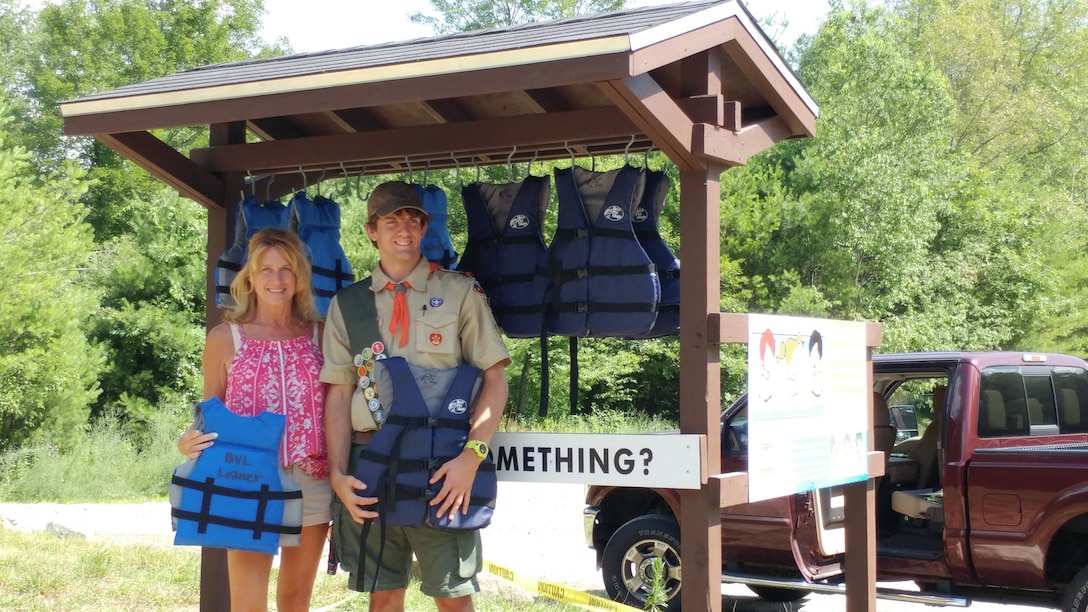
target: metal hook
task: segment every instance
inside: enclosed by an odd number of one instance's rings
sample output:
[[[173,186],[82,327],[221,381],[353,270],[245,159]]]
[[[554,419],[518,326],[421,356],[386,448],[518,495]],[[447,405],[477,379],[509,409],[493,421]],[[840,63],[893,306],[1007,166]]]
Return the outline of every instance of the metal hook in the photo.
[[[624,149],[624,153],[625,163],[629,165],[629,151],[631,147],[635,141],[635,134],[631,134],[631,139]]]
[[[425,188],[428,184],[429,171],[431,164],[431,159],[427,159],[423,175],[422,181],[421,182]]]
[[[249,184],[251,188],[251,195],[255,197],[255,182],[252,174],[250,170],[246,170],[246,180]],[[243,188],[242,193],[243,200],[245,197],[244,190]]]
[[[653,148],[653,143],[651,142],[649,146],[644,153],[644,165],[643,167],[648,169],[648,161],[649,155],[651,151]]]
[[[576,163],[575,154],[572,148],[570,146],[568,141],[564,140],[564,146],[565,150],[570,154],[571,158],[571,166],[573,167]]]
[[[538,159],[539,153],[539,149],[535,149],[533,155],[531,159],[527,164],[526,173],[526,179],[531,175],[531,167],[534,162]]]
[[[455,165],[455,174],[456,180],[459,184],[461,180],[459,161],[456,156],[452,151],[450,156]],[[452,189],[454,185],[448,180],[444,180],[443,183],[445,186]]]
[[[317,195],[321,197],[321,185],[325,178],[326,174],[326,170],[323,168],[319,177],[316,188],[317,190]]]
[[[479,166],[476,162],[476,155],[472,155],[472,161],[473,165],[476,170],[476,182],[479,183],[481,179],[481,171]]]
[[[308,191],[308,184],[307,177],[302,167],[303,166],[299,166],[299,171],[302,177],[303,187],[303,191],[304,193]]]
[[[515,144],[513,148],[507,158],[508,170],[509,168],[511,181],[517,181],[517,175],[516,170],[513,165],[512,160],[517,151],[517,147]]]
[[[265,203],[271,202],[271,197],[270,195],[272,183],[273,183],[276,177],[275,172],[269,176],[268,182],[266,185],[266,196]]]
[[[408,157],[409,156],[405,156],[405,164],[407,168],[408,172],[408,183],[410,184],[414,182],[414,175],[411,163]]]

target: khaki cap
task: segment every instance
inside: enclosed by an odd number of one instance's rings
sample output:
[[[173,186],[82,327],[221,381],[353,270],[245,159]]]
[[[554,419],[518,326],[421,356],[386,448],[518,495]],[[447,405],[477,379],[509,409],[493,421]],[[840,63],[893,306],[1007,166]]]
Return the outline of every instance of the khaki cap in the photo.
[[[426,211],[423,207],[421,198],[416,188],[402,181],[387,181],[377,186],[370,195],[367,205],[367,211],[368,219],[375,216],[382,217],[392,214],[401,209],[410,208],[417,209],[429,218]]]

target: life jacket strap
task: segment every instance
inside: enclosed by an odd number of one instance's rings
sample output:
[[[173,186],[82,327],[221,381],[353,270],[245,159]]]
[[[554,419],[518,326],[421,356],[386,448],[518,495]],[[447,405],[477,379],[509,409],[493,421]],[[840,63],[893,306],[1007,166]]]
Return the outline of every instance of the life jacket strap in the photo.
[[[215,484],[214,478],[208,477],[203,482],[184,478],[175,475],[172,479],[172,483],[203,492],[200,512],[187,511],[177,508],[171,508],[171,515],[178,519],[191,521],[197,524],[198,533],[206,533],[208,526],[213,524],[236,529],[252,531],[254,540],[260,540],[264,533],[271,533],[295,535],[301,534],[301,526],[288,526],[264,521],[270,500],[297,499],[302,497],[302,491],[271,491],[268,485],[263,485],[259,491],[240,491],[236,489],[229,489]],[[227,496],[245,499],[256,499],[258,503],[254,520],[241,520],[211,514],[211,503],[213,495]]]

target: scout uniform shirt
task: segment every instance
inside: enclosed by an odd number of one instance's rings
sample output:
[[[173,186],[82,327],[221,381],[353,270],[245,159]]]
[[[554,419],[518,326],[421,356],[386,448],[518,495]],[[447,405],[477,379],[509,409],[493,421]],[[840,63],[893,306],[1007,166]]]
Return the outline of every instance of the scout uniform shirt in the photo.
[[[463,363],[469,363],[483,370],[510,358],[483,291],[475,280],[462,274],[435,267],[424,257],[405,280],[411,286],[406,290],[408,321],[405,328],[408,332],[407,343],[400,347],[403,330],[399,326],[394,333],[389,331],[394,303],[394,289],[384,289],[391,279],[378,266],[373,270],[370,290],[374,291],[380,340],[386,356],[402,356],[410,363],[428,368],[451,369]],[[320,377],[323,382],[356,386],[351,403],[352,430],[365,432],[378,429],[368,405],[375,391],[363,373],[371,359],[354,354],[350,347],[344,319],[359,314],[341,312],[338,301],[334,296],[326,320],[324,351],[325,361]]]

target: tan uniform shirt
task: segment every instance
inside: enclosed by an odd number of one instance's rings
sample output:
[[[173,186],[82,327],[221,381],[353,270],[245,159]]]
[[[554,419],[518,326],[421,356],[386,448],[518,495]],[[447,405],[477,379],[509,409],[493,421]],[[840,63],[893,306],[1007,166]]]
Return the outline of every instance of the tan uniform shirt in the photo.
[[[394,291],[384,289],[389,279],[379,266],[372,273],[371,289],[375,294],[379,330],[386,355],[404,357],[408,362],[428,368],[451,369],[463,363],[469,363],[483,370],[510,358],[483,291],[475,280],[459,273],[441,269],[430,272],[430,264],[424,257],[406,280],[412,286],[407,292],[409,342],[400,347],[401,331],[390,332],[389,324],[393,308]],[[334,296],[329,308],[324,335],[324,365],[319,378],[325,383],[355,385],[351,406],[352,427],[356,431],[371,431],[377,428],[368,406],[365,388],[359,385],[360,375],[355,354],[351,351],[344,319],[354,314],[341,312],[338,301]]]

